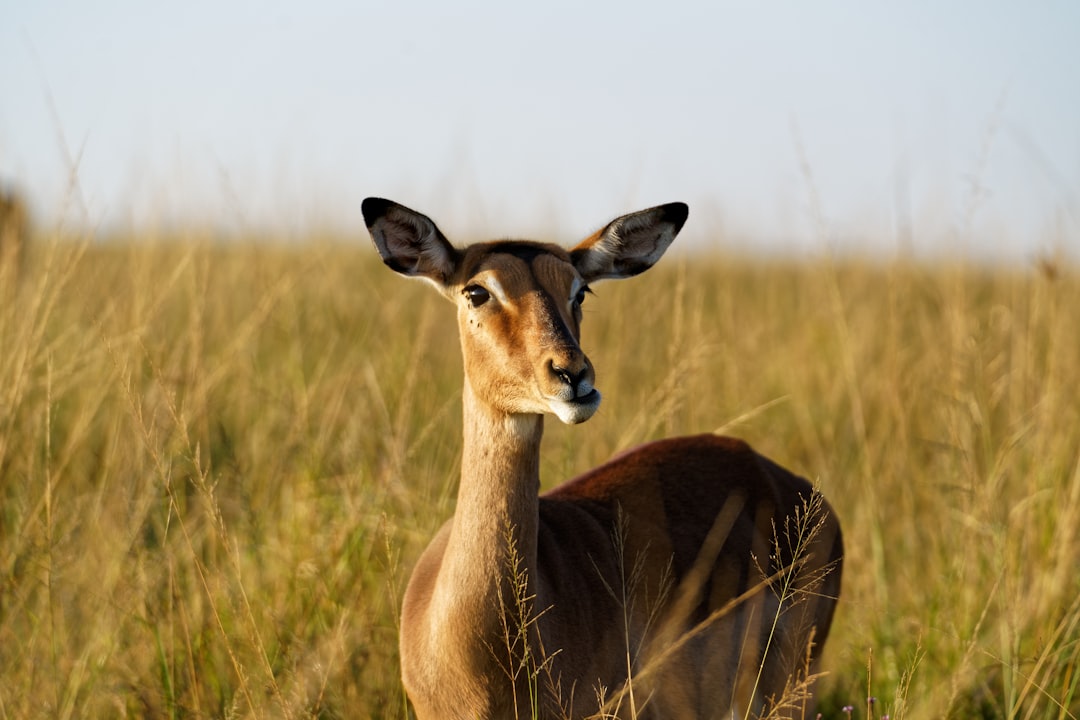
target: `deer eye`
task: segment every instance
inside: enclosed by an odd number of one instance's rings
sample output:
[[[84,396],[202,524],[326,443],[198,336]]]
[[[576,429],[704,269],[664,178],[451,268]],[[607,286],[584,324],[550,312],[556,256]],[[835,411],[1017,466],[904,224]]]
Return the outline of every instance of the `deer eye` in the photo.
[[[589,286],[585,285],[578,292],[575,297],[573,301],[574,305],[580,307],[583,303],[586,297],[586,293],[591,293]]]
[[[478,285],[470,285],[464,288],[463,293],[467,298],[470,304],[474,308],[479,307],[487,302],[490,298],[490,293],[484,288]]]

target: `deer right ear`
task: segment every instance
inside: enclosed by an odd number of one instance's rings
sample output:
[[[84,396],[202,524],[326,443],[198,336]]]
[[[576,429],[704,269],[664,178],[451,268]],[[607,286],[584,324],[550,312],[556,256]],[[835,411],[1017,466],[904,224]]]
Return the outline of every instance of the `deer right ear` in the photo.
[[[458,263],[458,253],[442,234],[431,219],[422,214],[389,200],[370,197],[362,201],[362,212],[371,237],[385,264],[395,271],[405,275],[427,279],[443,290],[448,285]]]
[[[688,205],[679,202],[658,206],[619,217],[570,251],[571,260],[586,282],[592,282],[603,279],[631,277],[647,270],[663,255],[681,229],[688,216]]]

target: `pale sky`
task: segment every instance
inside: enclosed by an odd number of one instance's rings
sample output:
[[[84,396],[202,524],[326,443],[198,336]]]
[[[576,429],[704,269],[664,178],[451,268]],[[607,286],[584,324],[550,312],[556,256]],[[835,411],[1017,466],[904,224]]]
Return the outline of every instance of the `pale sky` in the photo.
[[[624,212],[675,199],[691,203],[685,243],[695,246],[817,252],[823,248],[893,250],[909,228],[915,249],[1027,259],[1061,246],[1080,258],[1080,2],[1069,0],[1014,2],[542,2],[228,2],[0,0],[0,179],[31,196],[40,220],[64,218],[99,228],[195,223],[248,232],[274,231],[296,237],[321,227],[364,236],[359,204],[366,195],[388,196],[432,216],[453,240],[530,235],[570,242]]]

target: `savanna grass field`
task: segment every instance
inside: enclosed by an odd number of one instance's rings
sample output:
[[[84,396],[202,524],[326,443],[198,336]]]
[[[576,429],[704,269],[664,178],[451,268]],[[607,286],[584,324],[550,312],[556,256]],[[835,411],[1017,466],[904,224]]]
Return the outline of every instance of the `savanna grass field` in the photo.
[[[109,238],[68,236],[42,230],[20,261],[0,267],[0,718],[408,718],[397,656],[398,612],[412,563],[453,509],[461,449],[461,369],[452,307],[423,283],[405,281],[383,268],[367,237],[236,241],[196,232]],[[1080,275],[1067,263],[1048,261],[996,266],[968,262],[820,259],[789,263],[700,251],[672,253],[639,279],[599,285],[584,306],[583,347],[593,361],[605,402],[596,418],[576,428],[548,420],[542,460],[544,487],[551,487],[636,444],[664,436],[722,430],[816,482],[839,514],[846,538],[843,590],[824,660],[819,710],[825,718],[1076,718],[1080,709]]]

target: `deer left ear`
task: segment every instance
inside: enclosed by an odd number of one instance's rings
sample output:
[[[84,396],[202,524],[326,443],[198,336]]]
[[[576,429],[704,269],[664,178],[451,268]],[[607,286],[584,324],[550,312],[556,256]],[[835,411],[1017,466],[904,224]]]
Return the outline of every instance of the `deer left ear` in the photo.
[[[657,262],[673,241],[687,219],[688,207],[685,203],[677,202],[658,206],[619,217],[595,234],[583,241],[570,251],[571,261],[587,283],[603,279],[631,277],[645,271]]]
[[[385,264],[392,269],[404,275],[425,278],[445,290],[456,269],[459,258],[456,250],[447,240],[431,219],[424,215],[392,201],[379,198],[368,197],[362,203],[362,212],[371,237]]]

